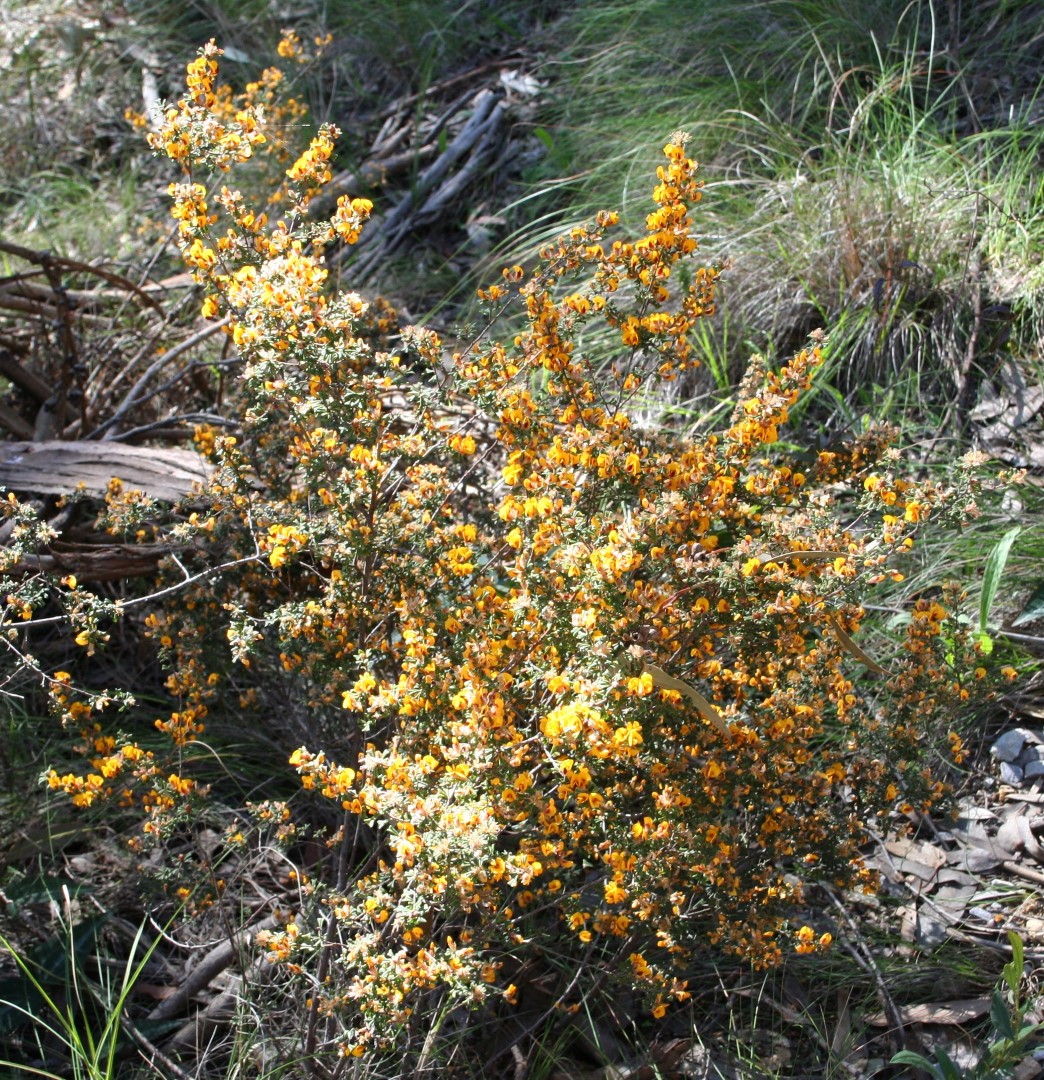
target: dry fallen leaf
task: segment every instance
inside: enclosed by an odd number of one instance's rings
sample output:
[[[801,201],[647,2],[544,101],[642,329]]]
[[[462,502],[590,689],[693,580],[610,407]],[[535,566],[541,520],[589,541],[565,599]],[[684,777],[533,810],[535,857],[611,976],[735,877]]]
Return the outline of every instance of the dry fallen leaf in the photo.
[[[932,1002],[899,1008],[900,1017],[904,1025],[918,1023],[931,1023],[949,1025],[958,1025],[966,1023],[988,1013],[991,1003],[990,998],[977,998],[938,1002]],[[865,1016],[865,1022],[871,1026],[886,1027],[893,1022],[883,1011]]]
[[[886,841],[885,846],[892,855],[912,859],[937,869],[947,863],[947,856],[940,848],[932,844],[907,838],[900,838]]]

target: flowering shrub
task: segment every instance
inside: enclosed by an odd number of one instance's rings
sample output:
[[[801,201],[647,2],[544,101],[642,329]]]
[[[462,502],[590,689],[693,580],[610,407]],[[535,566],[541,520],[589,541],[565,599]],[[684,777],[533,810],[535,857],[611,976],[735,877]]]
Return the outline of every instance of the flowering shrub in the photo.
[[[611,971],[644,991],[654,1016],[688,996],[683,970],[692,953],[713,944],[765,964],[830,944],[799,919],[804,881],[872,887],[859,855],[867,823],[897,807],[928,807],[944,793],[930,760],[960,752],[951,717],[985,677],[956,613],[957,594],[916,601],[904,640],[879,664],[857,644],[867,589],[898,571],[918,529],[970,505],[968,476],[952,492],[904,478],[886,433],[872,432],[837,450],[790,459],[773,444],[823,358],[818,337],[775,372],[755,356],[726,429],[697,437],[642,429],[633,413],[660,385],[696,363],[689,331],[713,310],[719,268],[696,266],[691,210],[701,191],[680,133],[666,144],[643,237],[619,237],[617,215],[605,212],[480,291],[487,323],[451,355],[433,331],[407,327],[393,352],[394,313],[384,304],[327,288],[324,249],[355,243],[374,209],[368,199],[341,197],[330,221],[310,223],[301,210],[329,176],[337,130],[326,124],[287,171],[286,216],[271,223],[231,187],[206,187],[200,171],[231,169],[265,138],[264,112],[249,104],[229,115],[213,91],[219,51],[211,44],[189,68],[189,89],[152,141],[188,171],[171,189],[181,251],[243,359],[241,436],[198,431],[198,445],[218,466],[204,509],[167,531],[186,542],[186,586],[149,616],[179,706],[157,725],[180,750],[197,738],[214,699],[230,700],[235,664],[260,677],[273,663],[288,673],[328,744],[300,746],[289,760],[302,782],[341,814],[329,873],[308,883],[308,903],[265,947],[310,984],[306,1050],[335,1046],[351,1056],[392,1048],[422,1000],[485,1008],[518,999],[521,965],[547,946],[573,965],[554,993],[562,1007],[576,1007],[584,988]],[[143,805],[156,832],[180,800],[206,797],[184,769],[168,771],[131,741],[104,735],[62,672],[54,677],[54,702],[90,739],[91,771],[48,778],[82,805],[109,794]],[[590,355],[583,330],[599,321],[616,333],[615,357]],[[507,314],[522,320],[507,341],[497,336]]]

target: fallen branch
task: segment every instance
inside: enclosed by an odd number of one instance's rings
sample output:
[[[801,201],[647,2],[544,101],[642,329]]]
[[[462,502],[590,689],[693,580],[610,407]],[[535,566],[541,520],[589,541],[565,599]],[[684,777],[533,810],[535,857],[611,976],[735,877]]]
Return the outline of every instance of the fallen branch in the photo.
[[[140,297],[146,305],[162,313],[159,303],[142,288],[124,276],[102,268],[44,251],[37,251],[5,241],[0,241],[0,251],[9,254],[45,268],[49,266],[58,266],[70,271],[95,275],[124,290]]]
[[[81,582],[95,583],[155,575],[162,559],[186,549],[165,543],[139,544],[60,544],[55,542],[46,554],[25,556],[21,561],[5,571],[8,576],[20,576],[38,573],[72,574]]]
[[[170,1019],[186,1009],[193,997],[204,989],[210,982],[231,965],[236,958],[245,950],[260,931],[273,929],[277,924],[275,915],[270,915],[258,923],[245,929],[225,940],[211,950],[189,974],[177,991],[156,1006],[149,1015],[149,1021]]]
[[[216,322],[208,324],[191,336],[165,352],[150,365],[130,389],[110,418],[93,431],[88,437],[93,440],[101,439],[110,440],[115,439],[115,434],[107,434],[137,405],[146,399],[140,394],[155,375],[172,361],[224,328],[231,319],[227,317]]]
[[[53,392],[50,386],[36,373],[26,369],[16,360],[11,350],[5,347],[0,349],[0,374],[40,404],[47,400]]]
[[[502,126],[508,112],[501,96],[490,90],[481,90],[475,99],[472,116],[435,162],[420,174],[415,186],[385,218],[365,233],[356,248],[342,250],[332,261],[339,264],[353,254],[352,274],[355,281],[364,282],[416,227],[437,219],[475,178],[499,142]],[[466,157],[470,160],[454,175],[454,167]]]
[[[10,491],[52,495],[71,495],[81,491],[103,498],[113,477],[120,479],[128,490],[139,490],[156,499],[173,502],[189,494],[195,486],[207,482],[211,469],[196,451],[179,448],[136,447],[113,442],[102,444],[83,441],[55,441],[0,443],[0,487]]]

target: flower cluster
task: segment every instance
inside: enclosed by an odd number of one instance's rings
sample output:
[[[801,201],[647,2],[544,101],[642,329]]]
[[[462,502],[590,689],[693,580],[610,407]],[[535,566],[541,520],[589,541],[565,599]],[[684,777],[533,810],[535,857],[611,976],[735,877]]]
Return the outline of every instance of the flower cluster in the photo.
[[[310,1006],[309,1032],[341,1031],[342,1053],[358,1055],[393,1045],[422,996],[439,988],[457,1005],[488,1008],[517,1000],[518,957],[543,940],[594,975],[612,971],[643,989],[655,1017],[688,996],[683,970],[694,951],[713,943],[764,964],[830,944],[798,918],[805,880],[870,887],[860,856],[866,821],[901,804],[927,808],[944,790],[928,766],[952,726],[952,709],[983,684],[951,594],[915,606],[900,660],[881,666],[857,644],[868,587],[898,571],[919,527],[942,512],[948,493],[895,476],[880,432],[800,461],[773,445],[824,356],[818,337],[775,372],[755,357],[727,426],[697,438],[641,428],[634,405],[696,362],[690,330],[713,310],[720,268],[696,266],[691,209],[701,195],[695,167],[679,134],[665,146],[644,236],[621,238],[617,214],[603,213],[479,291],[490,321],[473,342],[448,357],[433,331],[407,327],[393,351],[388,308],[328,288],[324,249],[357,240],[373,206],[343,196],[330,222],[306,226],[294,211],[273,223],[227,187],[211,199],[198,181],[171,187],[182,250],[244,362],[242,435],[198,434],[217,466],[206,509],[180,528],[200,564],[221,568],[152,620],[181,708],[160,726],[180,748],[195,737],[232,664],[287,674],[329,748],[300,746],[289,760],[304,784],[341,814],[330,878],[313,882],[312,904],[266,940],[269,955],[302,971],[317,954],[326,957]],[[208,45],[190,68],[188,91],[153,142],[176,161],[227,169],[265,139],[261,113],[225,118],[215,86],[217,49]],[[286,172],[297,209],[328,179],[336,131],[325,127]],[[588,351],[584,326],[606,324],[616,343],[611,357]],[[519,313],[523,324],[504,341],[495,332],[504,313]],[[175,800],[192,781],[170,776],[161,797]],[[577,1005],[582,984],[559,987],[562,1008]],[[51,781],[80,796],[74,780]]]

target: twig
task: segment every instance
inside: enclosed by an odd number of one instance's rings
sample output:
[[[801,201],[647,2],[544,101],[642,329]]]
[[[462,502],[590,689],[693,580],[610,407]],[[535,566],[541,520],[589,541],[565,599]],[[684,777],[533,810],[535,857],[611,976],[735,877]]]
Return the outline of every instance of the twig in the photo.
[[[858,950],[862,955],[864,961],[859,964],[872,975],[884,1010],[889,1016],[899,1037],[900,1044],[905,1044],[905,1031],[901,1014],[889,992],[871,951],[865,946],[858,926],[833,890],[829,885],[823,885],[824,890],[840,913],[842,918],[853,935],[853,939],[858,945]],[[854,945],[853,956],[859,961]]]
[[[1004,861],[1002,864],[1003,868],[1014,874],[1039,885],[1044,885],[1044,873],[1041,872],[1013,861]]]
[[[40,416],[47,418],[57,433],[65,427],[66,407],[70,400],[74,382],[80,386],[80,422],[86,427],[86,407],[82,384],[85,368],[80,361],[76,337],[73,327],[74,307],[65,288],[57,259],[48,252],[40,257],[40,262],[49,282],[58,313],[59,336],[61,341],[63,362],[56,407],[53,414],[45,407],[40,410]]]
[[[337,941],[338,920],[332,909],[327,914],[328,922],[320,956],[316,977],[317,991],[313,994],[308,1014],[304,1047],[304,1053],[308,1070],[314,1073],[320,1004],[320,988],[324,986]],[[347,884],[348,840],[348,827],[352,812],[345,809],[342,820],[336,889],[339,894],[343,894]]]
[[[134,439],[147,435],[152,439],[165,438],[180,440],[192,436],[193,427],[186,426],[179,428],[178,425],[192,425],[205,424],[228,428],[237,428],[237,422],[221,416],[207,413],[190,413],[170,416],[152,423],[142,425],[117,434],[109,441],[127,443]]]
[[[159,302],[145,292],[142,288],[123,276],[99,267],[49,253],[37,251],[5,241],[0,241],[0,250],[38,265],[43,265],[48,260],[61,265],[67,270],[95,275],[142,298],[147,305],[162,313],[162,308]]]
[[[165,1071],[167,1075],[175,1080],[193,1080],[193,1078],[145,1037],[127,1016],[125,1012],[121,1012],[119,1020],[121,1027],[138,1045],[149,1066],[154,1068],[157,1061]]]
[[[970,269],[972,293],[973,323],[960,371],[957,397],[954,406],[957,421],[961,430],[965,430],[970,420],[970,410],[977,383],[973,376],[976,360],[977,348],[983,322],[982,298],[981,265],[979,252],[976,250],[972,258]]]
[[[184,353],[207,339],[228,325],[231,317],[227,317],[206,326],[177,345],[168,350],[154,361],[139,378],[107,421],[88,435],[87,439],[113,439],[116,435],[106,435],[130,410],[140,403],[139,393],[161,369]]]
[[[175,993],[157,1005],[149,1015],[150,1021],[168,1019],[174,1016],[188,1005],[192,997],[206,987],[213,979],[230,965],[243,948],[249,944],[249,939],[261,931],[271,929],[277,925],[276,916],[270,915],[257,924],[245,928],[231,938],[222,941],[195,967]]]
[[[209,568],[194,575],[188,575],[182,580],[145,596],[117,601],[121,612],[133,606],[152,602],[165,596],[170,595],[196,582],[239,566],[262,561],[263,557],[259,549],[255,554],[221,564],[217,567]],[[17,625],[24,628],[35,628],[46,625],[58,625],[68,621],[68,616],[61,615],[38,619],[34,619]],[[0,642],[6,643],[4,637],[0,634]],[[0,618],[0,628],[4,625],[2,616]]]
[[[1029,644],[1044,645],[1044,637],[1032,635],[1027,635],[1001,629],[995,632],[997,636],[1010,640]]]

